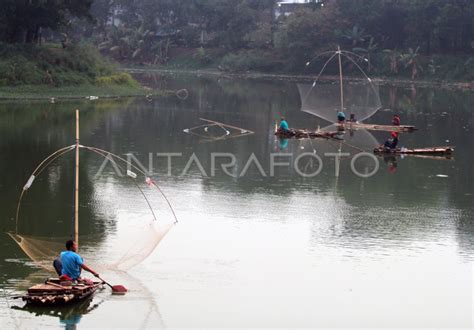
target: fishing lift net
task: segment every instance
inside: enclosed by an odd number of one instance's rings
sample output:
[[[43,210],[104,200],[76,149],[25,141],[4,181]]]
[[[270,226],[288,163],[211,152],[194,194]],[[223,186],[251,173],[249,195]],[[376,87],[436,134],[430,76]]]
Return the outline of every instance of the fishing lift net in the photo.
[[[104,220],[113,220],[115,224],[113,232],[102,234],[106,238],[93,234],[79,236],[80,252],[87,264],[98,270],[107,269],[127,270],[140,263],[153,253],[157,246],[178,220],[168,199],[156,182],[140,169],[121,157],[100,149],[81,145],[80,148],[105,158],[117,169],[122,170],[125,174],[125,178],[113,178],[113,184],[110,183],[110,178],[100,179],[93,183],[96,196],[109,196],[96,203],[95,207],[100,210],[104,210]],[[21,205],[23,199],[37,177],[52,163],[65,154],[75,149],[74,145],[60,149],[43,160],[30,177],[24,187],[19,200],[17,208],[15,232],[8,233],[28,257],[36,264],[42,268],[53,271],[52,262],[65,248],[65,241],[72,238],[67,236],[55,237],[49,237],[30,235],[18,231],[26,226],[19,226]],[[30,219],[21,219],[27,224]],[[84,217],[80,222],[89,220]]]
[[[371,151],[380,144],[373,134],[368,131],[363,129],[361,129],[354,131],[342,131],[340,136],[334,138],[324,139],[320,138],[312,139],[303,139],[299,140],[300,149],[304,152],[308,152],[309,151],[322,156],[327,153],[335,154],[336,153],[341,153],[345,155],[344,157],[352,157],[361,152]],[[332,132],[337,131],[337,125],[334,124],[320,129],[321,132]],[[362,162],[366,160],[361,159]]]
[[[295,139],[296,149],[293,149],[299,154],[310,152],[321,157],[328,157],[326,161],[338,163],[335,168],[339,174],[339,165],[348,167],[354,157],[362,152],[370,152],[363,156],[358,156],[354,166],[362,173],[366,172],[370,173],[374,168],[375,163],[372,154],[372,150],[380,144],[372,133],[364,129],[339,131],[339,125],[332,124],[322,128],[313,129],[309,128],[308,131],[324,132],[333,133],[339,133],[326,138],[320,137]],[[302,169],[306,172],[308,168],[314,170],[319,166],[312,157],[306,157],[302,164]]]
[[[382,106],[380,99],[378,86],[369,78],[363,70],[360,63],[364,62],[365,58],[351,52],[345,51],[325,52],[324,55],[330,56],[323,66],[321,70],[312,84],[305,84],[301,83],[297,84],[301,102],[301,110],[333,123],[337,121],[337,114],[341,109],[341,104],[347,119],[349,119],[351,114],[354,115],[356,120],[361,122],[367,119],[377,112]],[[321,81],[320,77],[328,72],[339,72],[341,77],[335,81]],[[342,75],[342,71],[351,72],[351,79],[345,79]],[[339,56],[341,59],[340,71],[338,69],[338,60]],[[308,66],[314,59],[307,63]],[[341,79],[342,81],[342,91],[341,88]]]
[[[20,234],[9,232],[8,234],[18,245],[25,254],[35,263],[42,268],[46,269],[50,271],[54,271],[53,265],[53,261],[59,254],[59,252],[65,250],[64,243],[66,239],[62,240],[45,237],[38,237]]]

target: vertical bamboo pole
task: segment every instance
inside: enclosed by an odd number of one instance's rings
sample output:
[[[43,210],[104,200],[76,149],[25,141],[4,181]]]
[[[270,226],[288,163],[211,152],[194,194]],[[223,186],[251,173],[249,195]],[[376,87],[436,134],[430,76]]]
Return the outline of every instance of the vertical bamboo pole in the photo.
[[[75,198],[74,215],[74,239],[77,245],[79,245],[79,111],[80,110],[76,109],[76,143],[75,166],[75,193],[74,200]]]
[[[344,112],[344,101],[343,88],[342,71],[341,52],[340,46],[338,46],[338,52],[337,50],[338,55],[339,69],[340,87],[340,95],[341,111]]]

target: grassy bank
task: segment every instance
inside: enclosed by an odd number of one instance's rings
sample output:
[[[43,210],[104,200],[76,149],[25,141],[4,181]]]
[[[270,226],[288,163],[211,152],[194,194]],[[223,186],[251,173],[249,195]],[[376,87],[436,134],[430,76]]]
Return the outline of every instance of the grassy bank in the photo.
[[[24,86],[0,87],[0,99],[49,99],[53,98],[58,99],[64,99],[83,98],[91,96],[96,96],[102,98],[141,96],[152,93],[141,86],[134,87],[122,86],[104,86],[84,85],[74,86],[54,87],[42,85],[22,85]]]
[[[42,46],[32,45],[20,45],[0,44],[0,98],[4,99],[23,98],[73,98],[91,96],[107,97],[116,96],[127,96],[144,95],[147,91],[127,73],[117,71],[115,65],[104,58],[95,48],[85,44],[72,45],[65,48],[55,44],[47,44]]]

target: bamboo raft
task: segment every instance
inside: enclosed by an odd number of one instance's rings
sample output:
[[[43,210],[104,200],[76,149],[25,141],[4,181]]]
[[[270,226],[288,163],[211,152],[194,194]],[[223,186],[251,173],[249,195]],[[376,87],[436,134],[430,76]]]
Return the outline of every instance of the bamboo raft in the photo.
[[[454,151],[454,146],[443,146],[424,148],[406,149],[408,148],[397,148],[393,150],[388,149],[383,146],[379,146],[372,151],[376,154],[389,154],[387,155],[393,154],[397,155],[398,154],[402,155],[403,154],[424,155],[451,155]]]
[[[278,130],[275,131],[275,135],[280,138],[293,138],[297,139],[310,138],[339,139],[339,134],[344,131],[339,132],[335,131],[311,131],[299,129],[290,129],[287,131]]]
[[[34,285],[28,289],[27,294],[19,297],[28,304],[40,306],[49,306],[71,304],[84,300],[92,296],[97,290],[103,286],[103,282],[91,282],[91,284],[81,283],[74,284],[70,281],[61,281],[57,278],[49,278],[43,283]]]
[[[397,126],[393,125],[385,125],[369,124],[354,122],[345,122],[344,127],[349,130],[353,130],[362,129],[376,131],[399,132],[413,132],[417,130],[418,129],[414,126],[408,125],[401,125]]]

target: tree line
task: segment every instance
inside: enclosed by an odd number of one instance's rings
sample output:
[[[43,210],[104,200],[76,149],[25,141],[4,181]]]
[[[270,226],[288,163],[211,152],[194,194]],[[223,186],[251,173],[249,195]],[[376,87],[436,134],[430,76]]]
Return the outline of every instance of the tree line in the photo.
[[[474,0],[310,0],[307,4],[292,5],[289,15],[275,15],[282,8],[277,1],[269,0],[1,0],[3,10],[0,14],[0,40],[7,43],[31,43],[40,41],[42,31],[61,31],[80,39],[93,41],[101,51],[119,60],[134,60],[152,64],[165,63],[170,59],[170,51],[174,49],[194,49],[190,56],[202,64],[220,59],[220,67],[239,70],[254,69],[271,70],[279,67],[291,71],[302,70],[307,60],[326,49],[335,49],[337,45],[361,55],[369,62],[368,68],[384,66],[386,72],[394,74],[406,67],[412,77],[439,70],[439,56],[459,57],[471,65],[474,48]]]

